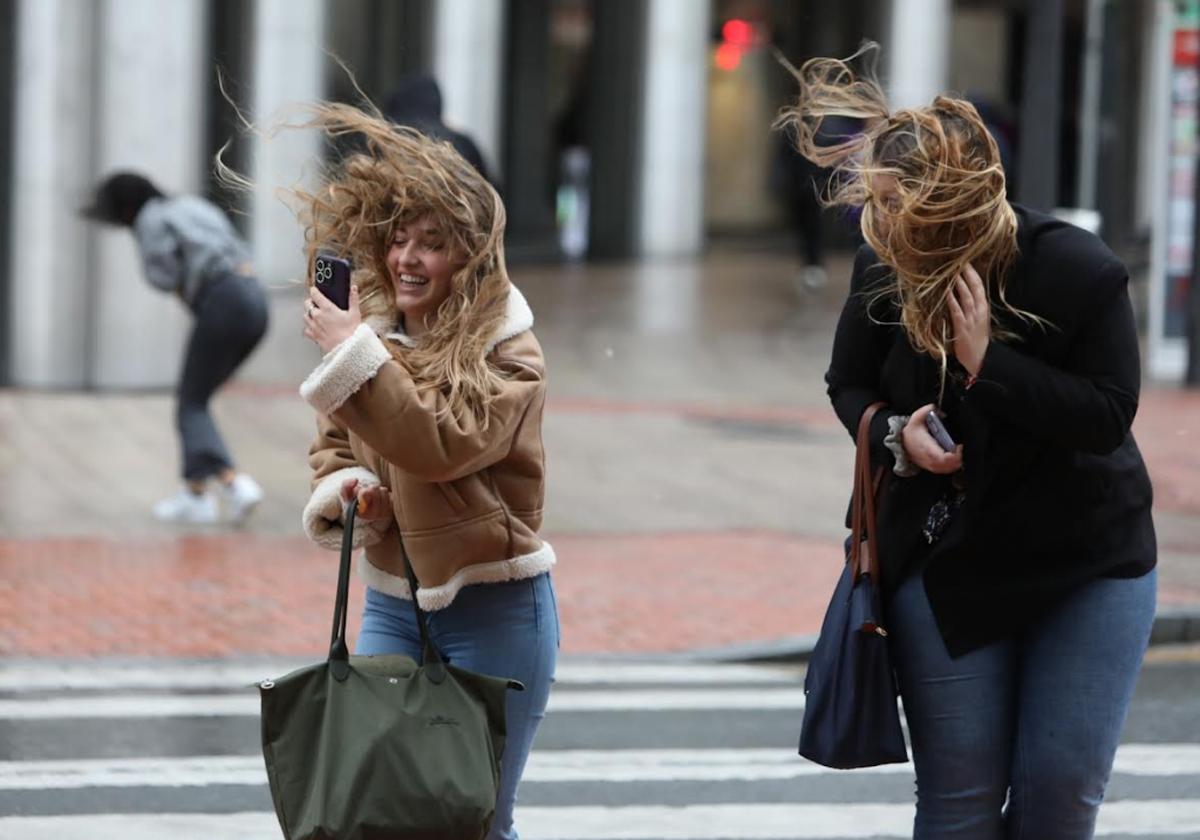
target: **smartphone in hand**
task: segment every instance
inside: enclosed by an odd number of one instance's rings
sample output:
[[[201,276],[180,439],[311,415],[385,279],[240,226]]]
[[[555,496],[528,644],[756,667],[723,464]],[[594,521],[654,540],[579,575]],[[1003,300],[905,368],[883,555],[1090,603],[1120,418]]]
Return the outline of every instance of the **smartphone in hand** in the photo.
[[[925,417],[925,423],[930,435],[934,438],[944,451],[949,453],[954,451],[956,447],[955,442],[948,432],[941,419],[935,411],[930,411]]]
[[[314,264],[314,285],[330,300],[341,309],[347,310],[349,306],[349,300],[351,269],[351,265],[349,261],[327,253],[321,252],[317,257]]]

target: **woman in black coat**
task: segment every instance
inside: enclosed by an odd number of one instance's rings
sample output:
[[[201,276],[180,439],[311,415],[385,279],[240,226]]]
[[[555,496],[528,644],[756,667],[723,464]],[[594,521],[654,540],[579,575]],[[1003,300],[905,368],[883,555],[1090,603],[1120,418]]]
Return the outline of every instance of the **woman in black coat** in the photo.
[[[1137,407],[1140,377],[1138,344],[1124,266],[1097,237],[1043,214],[1007,203],[997,147],[970,103],[940,96],[926,107],[890,113],[878,84],[842,62],[816,58],[797,72],[801,98],[782,118],[797,130],[800,152],[840,170],[839,202],[862,206],[865,246],[858,252],[826,379],[835,411],[852,435],[866,406],[884,402],[871,427],[872,461],[891,473],[880,494],[878,530],[892,652],[910,732],[918,786],[915,838],[1091,838],[1153,619],[1156,557],[1149,478],[1130,429]],[[867,118],[870,130],[831,149],[810,142],[822,119],[836,114]],[[935,412],[952,440],[940,445],[926,423]]]

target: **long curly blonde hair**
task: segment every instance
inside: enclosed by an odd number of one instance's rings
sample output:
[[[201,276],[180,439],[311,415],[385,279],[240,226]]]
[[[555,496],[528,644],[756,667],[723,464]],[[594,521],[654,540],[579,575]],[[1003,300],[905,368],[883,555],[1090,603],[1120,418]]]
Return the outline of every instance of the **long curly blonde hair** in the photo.
[[[510,285],[504,258],[505,209],[497,192],[449,143],[432,140],[416,130],[391,124],[377,112],[371,113],[349,105],[326,103],[310,107],[310,119],[302,127],[319,129],[332,139],[347,138],[362,145],[326,170],[316,191],[292,189],[304,230],[310,281],[316,255],[324,250],[352,260],[363,317],[395,326],[398,316],[386,256],[396,227],[427,218],[440,229],[451,263],[458,266],[452,277],[450,294],[412,348],[390,346],[393,355],[423,389],[439,389],[445,396],[442,415],[460,421],[470,417],[484,430],[488,424],[488,408],[503,384],[502,374],[488,361],[488,350],[505,321]]]
[[[970,263],[982,277],[991,304],[993,337],[1005,339],[1014,337],[997,320],[1001,308],[1028,322],[1041,320],[1009,305],[1005,293],[1008,270],[1017,255],[1017,219],[1006,197],[1005,177],[997,145],[973,105],[961,99],[938,95],[929,106],[891,111],[873,70],[879,45],[868,42],[848,59],[813,58],[797,69],[784,61],[800,86],[796,102],[782,110],[774,126],[791,131],[798,151],[815,164],[833,169],[825,203],[862,208],[861,227],[866,240],[883,264],[892,269],[893,281],[871,296],[892,299],[898,306],[901,323],[914,349],[940,360],[944,374],[954,334],[948,306],[956,278]],[[821,135],[822,124],[829,116],[861,120],[862,132],[831,139]],[[875,193],[881,178],[895,178],[895,194],[887,200]],[[850,64],[861,60],[864,70],[858,73]]]

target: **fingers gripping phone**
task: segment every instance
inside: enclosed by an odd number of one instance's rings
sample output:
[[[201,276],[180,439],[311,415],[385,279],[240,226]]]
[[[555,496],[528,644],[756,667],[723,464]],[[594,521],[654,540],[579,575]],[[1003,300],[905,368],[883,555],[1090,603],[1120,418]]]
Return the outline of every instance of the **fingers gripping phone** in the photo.
[[[341,309],[347,310],[349,306],[349,299],[351,272],[351,265],[349,261],[327,253],[319,253],[314,264],[314,284],[325,296]]]
[[[950,435],[942,421],[936,412],[931,410],[925,417],[925,424],[930,434],[944,451],[948,453],[954,452],[956,448],[956,443]]]

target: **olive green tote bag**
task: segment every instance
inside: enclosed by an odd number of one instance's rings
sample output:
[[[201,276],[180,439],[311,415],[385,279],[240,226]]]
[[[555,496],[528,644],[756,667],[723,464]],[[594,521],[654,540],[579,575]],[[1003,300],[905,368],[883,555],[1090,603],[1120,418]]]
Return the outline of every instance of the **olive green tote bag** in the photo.
[[[260,684],[263,750],[272,798],[285,839],[298,840],[479,840],[486,835],[494,811],[505,732],[505,691],[523,686],[514,681],[476,674],[446,664],[429,637],[424,615],[413,599],[424,648],[423,664],[401,655],[365,657],[349,656],[345,637],[355,504],[349,503],[344,514],[345,528],[328,660]],[[412,593],[418,584],[404,555]]]

